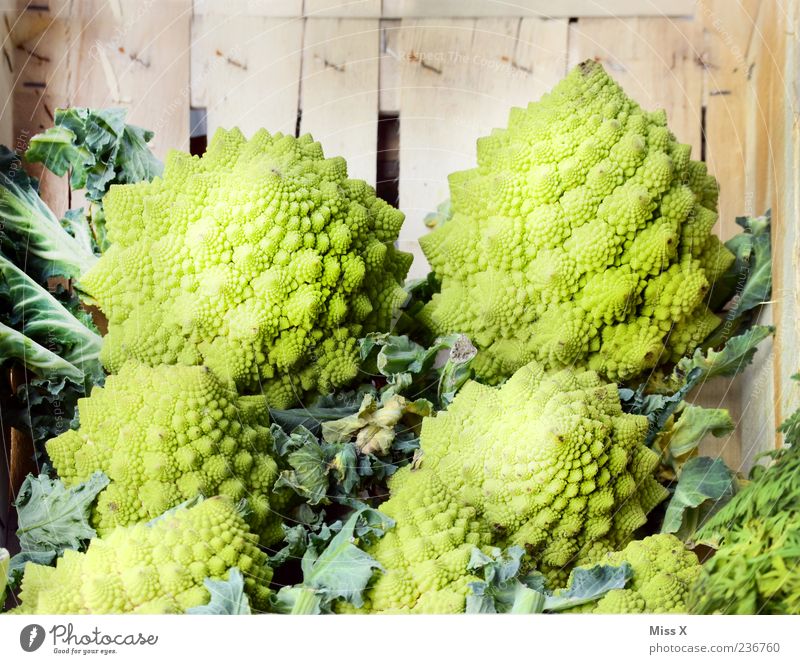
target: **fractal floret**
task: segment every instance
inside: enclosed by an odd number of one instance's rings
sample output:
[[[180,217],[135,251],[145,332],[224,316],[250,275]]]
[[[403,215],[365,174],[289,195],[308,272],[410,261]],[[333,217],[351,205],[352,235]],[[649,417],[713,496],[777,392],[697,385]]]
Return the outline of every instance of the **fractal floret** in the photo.
[[[420,314],[422,321],[438,334],[465,332],[480,350],[473,366],[486,382],[498,382],[534,358],[552,369],[576,365],[590,368],[613,381],[625,380],[692,352],[721,322],[705,305],[715,282],[733,262],[733,256],[711,231],[716,221],[718,185],[703,163],[690,160],[690,146],[678,143],[667,127],[664,111],[645,112],[622,91],[597,62],[583,62],[542,99],[525,109],[513,108],[507,127],[478,140],[476,169],[450,174],[452,217],[419,241],[442,288]]]
[[[624,550],[603,555],[593,562],[615,566],[627,562],[632,569],[632,577],[626,588],[611,590],[597,601],[580,607],[576,611],[602,614],[607,613],[688,613],[687,603],[690,591],[701,574],[701,566],[696,555],[687,549],[678,538],[669,534],[659,534],[630,542]]]
[[[265,610],[270,594],[268,587],[272,577],[266,554],[257,547],[257,537],[250,533],[230,498],[214,497],[192,507],[179,509],[152,523],[118,528],[105,537],[92,539],[85,554],[68,548],[53,568],[30,562],[26,565],[20,594],[21,604],[14,612],[37,614],[182,613],[186,610],[209,602],[210,594],[204,583],[206,579],[227,579],[232,568],[237,568],[243,576],[245,591],[253,608]]]
[[[108,376],[105,387],[95,387],[91,396],[78,401],[80,428],[66,432],[48,442],[46,447],[56,470],[67,487],[86,480],[97,470],[104,472],[112,481],[99,495],[92,517],[92,524],[101,535],[114,528],[152,519],[184,501],[199,496],[225,495],[236,501],[247,499],[250,524],[266,545],[282,538],[279,515],[284,495],[272,491],[279,472],[272,457],[273,443],[269,428],[269,412],[263,397],[239,397],[204,367],[162,366],[156,368],[129,362],[117,375]]]
[[[397,523],[370,551],[386,571],[379,575],[368,597],[369,610],[377,612],[455,612],[463,610],[470,577],[466,571],[473,547],[520,545],[527,551],[527,564],[544,573],[556,588],[562,586],[573,564],[625,546],[654,506],[666,497],[666,490],[653,478],[658,456],[643,444],[648,425],[646,418],[622,412],[616,385],[604,383],[596,372],[565,369],[551,374],[535,361],[519,370],[500,389],[473,382],[467,383],[447,410],[422,422],[420,467],[403,467],[390,480],[391,498],[380,508]]]
[[[110,322],[101,358],[112,373],[130,358],[152,365],[164,364],[205,365],[241,389],[262,391],[274,407],[287,407],[309,393],[327,393],[353,379],[357,373],[357,339],[366,332],[387,330],[395,309],[407,296],[401,287],[412,258],[392,247],[405,216],[376,196],[375,191],[363,181],[348,179],[344,158],[323,158],[321,146],[308,135],[297,138],[260,130],[249,141],[237,129],[217,132],[202,159],[175,150],[169,154],[162,179],[112,187],[103,201],[110,248],[79,284],[98,304]]]

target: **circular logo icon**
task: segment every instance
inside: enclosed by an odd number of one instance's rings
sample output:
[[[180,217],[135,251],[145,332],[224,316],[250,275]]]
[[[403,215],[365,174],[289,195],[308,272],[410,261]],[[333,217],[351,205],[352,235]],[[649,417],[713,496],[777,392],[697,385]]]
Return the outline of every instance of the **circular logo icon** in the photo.
[[[33,652],[40,648],[44,641],[45,637],[45,630],[41,625],[35,624],[31,624],[24,627],[20,634],[20,644],[23,650],[27,652]]]

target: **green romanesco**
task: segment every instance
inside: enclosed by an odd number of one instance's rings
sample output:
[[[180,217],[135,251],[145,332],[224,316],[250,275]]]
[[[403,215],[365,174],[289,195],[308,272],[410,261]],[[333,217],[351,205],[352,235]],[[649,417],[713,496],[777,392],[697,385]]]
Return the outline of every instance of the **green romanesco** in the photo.
[[[387,570],[378,577],[367,598],[370,612],[423,612],[463,610],[469,582],[476,580],[465,572],[474,547],[522,545],[527,553],[527,563],[545,574],[555,585],[566,580],[570,567],[585,558],[625,546],[636,530],[645,523],[647,513],[668,494],[654,478],[658,456],[642,444],[649,425],[644,417],[622,413],[616,384],[605,384],[595,372],[566,369],[550,374],[535,362],[520,369],[500,389],[469,381],[460,391],[448,409],[422,421],[420,466],[400,468],[390,481],[391,498],[380,507],[397,524],[368,551]]]
[[[721,322],[705,305],[715,280],[732,264],[733,256],[711,232],[716,220],[717,183],[701,162],[690,161],[690,146],[678,143],[667,127],[664,111],[645,112],[622,91],[597,62],[583,62],[540,101],[511,111],[508,127],[478,140],[477,168],[451,174],[450,185],[453,217],[419,240],[441,287],[419,316],[437,334],[460,332],[467,334],[480,351],[472,366],[487,382],[498,382],[533,358],[549,367],[587,366],[613,381],[625,380],[691,352]]]
[[[347,178],[346,162],[340,157],[324,159],[321,147],[309,134],[298,138],[260,130],[248,142],[238,129],[217,131],[202,159],[175,150],[169,154],[162,179],[113,187],[103,200],[111,249],[82,277],[79,284],[98,304],[110,322],[101,360],[112,373],[131,357],[147,364],[204,364],[242,389],[263,391],[273,407],[286,408],[311,392],[327,393],[355,378],[358,370],[357,338],[368,332],[388,330],[395,308],[407,298],[401,284],[410,266],[411,256],[393,249],[404,215],[377,197],[373,188],[362,181]]]
[[[179,613],[208,602],[210,594],[203,584],[207,578],[224,579],[232,568],[238,568],[244,576],[244,589],[255,609],[266,609],[272,572],[266,554],[257,547],[257,537],[250,533],[230,498],[214,497],[192,507],[179,509],[152,523],[117,528],[105,537],[92,539],[85,554],[68,548],[53,568],[29,562],[25,568],[20,595],[21,603],[15,612],[31,614]]]
[[[797,412],[786,423],[794,422],[795,431],[791,432],[784,426],[789,446],[781,449],[774,464],[765,470],[719,511],[696,535],[698,541],[712,544],[719,547],[703,566],[703,574],[691,597],[692,612],[703,614],[800,614],[800,474],[800,416]]]
[[[239,397],[204,367],[163,366],[152,367],[128,362],[117,375],[108,376],[105,387],[95,387],[91,396],[78,401],[80,428],[66,432],[48,442],[46,447],[55,468],[67,487],[86,480],[94,471],[103,471],[112,481],[100,494],[92,516],[92,524],[101,535],[114,528],[148,520],[188,499],[201,495],[226,495],[237,501],[247,498],[251,526],[266,545],[282,538],[279,514],[289,493],[272,493],[279,471],[272,457],[273,443],[269,428],[269,411],[263,397]]]
[[[627,562],[631,567],[633,574],[627,588],[611,590],[597,601],[577,607],[574,612],[593,613],[687,613],[687,601],[690,590],[700,575],[701,567],[696,555],[686,549],[683,543],[672,534],[659,534],[630,542],[622,551],[608,553],[593,560],[591,564],[618,565]]]

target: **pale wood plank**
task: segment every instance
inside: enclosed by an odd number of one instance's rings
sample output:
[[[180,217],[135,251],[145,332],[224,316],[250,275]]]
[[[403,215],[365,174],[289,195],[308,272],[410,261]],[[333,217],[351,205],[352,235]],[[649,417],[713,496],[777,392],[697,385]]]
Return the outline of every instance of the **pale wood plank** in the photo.
[[[296,126],[300,83],[303,23],[301,19],[278,19],[255,16],[196,16],[193,21],[192,58],[192,102],[194,106],[207,108],[208,134],[212,135],[219,126],[229,128],[237,125],[248,137],[262,126],[270,131],[294,134]]]
[[[567,22],[535,19],[443,19],[403,21],[399,41],[401,82],[400,99],[400,204],[407,217],[400,238],[402,247],[416,254],[412,274],[419,276],[425,273],[427,266],[417,247],[417,238],[427,230],[423,223],[424,216],[448,196],[447,173],[475,165],[475,139],[506,123],[510,108],[536,99],[565,74]]]
[[[215,15],[220,16],[233,16],[237,15],[285,18],[301,17],[303,13],[303,0],[193,0],[193,10],[195,16]]]
[[[456,2],[449,0],[383,0],[383,18],[473,17],[543,17],[560,18],[578,16],[691,16],[694,12],[694,0],[605,0],[601,2],[586,0],[515,0],[511,2],[496,0],[460,0]]]
[[[49,11],[24,11],[12,27],[11,36],[13,47],[11,54],[14,72],[13,115],[14,149],[21,154],[25,151],[31,138],[53,124],[53,113],[56,108],[68,105],[67,76],[63,75],[68,66],[69,59],[68,36],[68,5],[53,2]],[[40,194],[47,204],[60,216],[70,207],[69,187],[66,178],[58,178],[36,163],[26,168],[40,180]]]
[[[378,102],[378,72],[380,53],[380,27],[377,19],[320,19],[310,18],[306,20],[301,87],[301,133],[309,132],[320,142],[328,156],[342,155],[347,159],[349,177],[364,179],[374,186],[376,177]]]
[[[691,144],[693,158],[699,158],[701,149],[703,70],[701,57],[703,46],[701,28],[697,22],[683,19],[656,18],[598,19],[581,19],[570,25],[570,37],[569,62],[571,67],[586,59],[596,59],[603,63],[607,70],[623,87],[628,95],[646,109],[665,108],[670,128],[680,141]]]
[[[305,0],[303,8],[304,15],[310,18],[332,17],[337,18],[345,17],[352,18],[381,18],[381,0]]]
[[[703,26],[705,50],[703,57],[705,70],[704,103],[706,110],[705,132],[706,160],[710,172],[714,174],[720,183],[719,220],[715,230],[724,241],[741,230],[735,223],[735,217],[744,214],[760,214],[764,211],[754,209],[754,198],[746,192],[746,165],[748,82],[749,69],[746,57],[754,26],[752,17],[757,13],[758,0],[746,0],[734,12],[726,0],[702,0],[698,5],[697,15]]]
[[[279,17],[297,17],[303,15],[311,17],[354,18],[424,18],[541,17],[564,18],[575,16],[692,16],[695,10],[694,0],[605,0],[601,1],[585,0],[517,0],[513,2],[493,0],[382,0],[324,0],[269,0],[194,0],[195,15],[242,15]]]
[[[13,53],[14,47],[11,37],[11,26],[17,18],[17,12],[7,10],[0,15],[0,93],[2,101],[0,105],[0,143],[11,147],[15,141],[13,122],[13,90],[14,84]],[[4,515],[0,509],[0,516]]]
[[[384,19],[380,21],[381,31],[381,50],[379,72],[379,109],[383,112],[399,112],[400,104],[400,52],[399,41],[402,22],[398,19]]]
[[[57,72],[69,81],[69,103],[73,105],[94,106],[121,106],[128,109],[128,121],[155,131],[153,150],[162,158],[170,148],[188,150],[189,142],[190,61],[190,24],[192,8],[191,0],[176,0],[156,5],[145,5],[135,0],[120,0],[110,3],[100,0],[87,0],[71,5],[69,32],[69,71]]]
[[[800,339],[798,257],[800,253],[797,225],[799,206],[796,178],[800,149],[798,137],[797,92],[796,86],[798,46],[794,37],[786,37],[798,27],[797,7],[795,2],[761,3],[747,54],[750,103],[748,107],[746,191],[753,199],[756,212],[770,206],[773,214],[773,288],[772,303],[764,313],[763,319],[776,325],[777,331],[771,357],[762,358],[765,380],[762,389],[752,388],[751,371],[744,375],[744,406],[764,420],[761,428],[752,418],[745,422],[746,439],[755,452],[781,445],[782,437],[774,431],[780,422],[798,407],[800,391],[790,377],[800,366],[798,343]]]

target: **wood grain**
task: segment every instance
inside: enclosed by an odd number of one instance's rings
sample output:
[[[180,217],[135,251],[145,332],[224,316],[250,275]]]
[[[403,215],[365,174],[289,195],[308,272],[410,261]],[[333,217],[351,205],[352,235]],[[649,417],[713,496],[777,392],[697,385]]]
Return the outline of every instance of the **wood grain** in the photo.
[[[237,15],[224,17],[206,16],[195,16],[192,31],[192,106],[206,107],[209,138],[218,127],[230,128],[237,126],[248,136],[261,127],[294,135],[298,112],[303,36],[303,21],[299,19],[281,19]]]
[[[342,155],[347,160],[349,177],[363,179],[374,186],[376,178],[379,68],[380,56],[380,27],[377,19],[344,19],[308,18],[305,25],[301,91],[302,113],[300,127],[301,134],[309,132],[323,145],[326,156]]]

